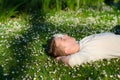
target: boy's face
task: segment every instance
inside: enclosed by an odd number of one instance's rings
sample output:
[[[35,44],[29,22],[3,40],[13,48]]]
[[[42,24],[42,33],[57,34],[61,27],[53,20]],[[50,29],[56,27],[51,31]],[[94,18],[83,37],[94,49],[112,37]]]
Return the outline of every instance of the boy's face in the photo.
[[[71,37],[67,35],[63,35],[65,36],[55,38],[56,47],[57,46],[63,48],[62,50],[64,50],[65,54],[63,55],[67,55],[71,54],[70,50],[71,50],[73,46],[78,45],[76,42],[75,38]],[[69,52],[65,52],[66,49],[69,49]]]

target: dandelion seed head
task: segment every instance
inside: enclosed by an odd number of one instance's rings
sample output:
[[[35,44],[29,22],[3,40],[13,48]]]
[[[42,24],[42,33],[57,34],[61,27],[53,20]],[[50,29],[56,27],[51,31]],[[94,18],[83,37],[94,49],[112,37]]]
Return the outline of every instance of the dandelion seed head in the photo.
[[[120,80],[120,74],[119,74],[117,76]]]

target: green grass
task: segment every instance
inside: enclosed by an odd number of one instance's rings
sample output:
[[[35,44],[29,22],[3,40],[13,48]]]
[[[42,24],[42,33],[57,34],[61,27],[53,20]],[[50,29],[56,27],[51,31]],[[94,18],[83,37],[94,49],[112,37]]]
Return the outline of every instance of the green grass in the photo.
[[[38,11],[39,10],[43,12],[54,11],[66,10],[68,9],[73,10],[77,10],[82,7],[88,7],[86,8],[90,7],[95,8],[99,7],[99,8],[104,4],[101,4],[105,1],[101,0],[93,0],[91,3],[91,0],[73,0],[75,1],[71,0],[35,0],[37,1],[33,0],[10,0],[12,1],[8,0],[0,0],[0,21],[3,21],[4,23],[5,20],[11,18],[9,17],[14,17],[22,12],[28,12],[26,13]],[[4,17],[5,16],[7,17]]]
[[[54,80],[52,79],[59,80],[115,80],[120,79],[120,60],[119,58],[108,60],[103,60],[84,64],[80,66],[77,66],[73,68],[66,66],[60,62],[56,62],[53,58],[47,55],[46,51],[47,46],[47,42],[53,34],[58,33],[66,33],[71,36],[75,37],[78,41],[79,40],[88,35],[103,32],[112,32],[120,34],[120,17],[119,10],[116,10],[116,11],[112,8],[108,6],[102,6],[101,9],[97,9],[89,8],[87,9],[81,8],[75,11],[71,10],[63,11],[59,11],[48,13],[47,12],[45,16],[40,16],[41,14],[42,13],[38,12],[30,14],[22,13],[12,18],[10,18],[4,21],[0,22],[0,79],[3,80],[24,80],[22,79],[28,80],[26,79],[33,80]]]

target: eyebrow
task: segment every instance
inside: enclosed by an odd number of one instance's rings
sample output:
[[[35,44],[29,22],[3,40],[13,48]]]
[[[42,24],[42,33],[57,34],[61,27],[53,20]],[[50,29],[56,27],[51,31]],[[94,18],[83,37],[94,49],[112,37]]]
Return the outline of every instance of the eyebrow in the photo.
[[[62,41],[62,37],[60,37],[57,39]]]

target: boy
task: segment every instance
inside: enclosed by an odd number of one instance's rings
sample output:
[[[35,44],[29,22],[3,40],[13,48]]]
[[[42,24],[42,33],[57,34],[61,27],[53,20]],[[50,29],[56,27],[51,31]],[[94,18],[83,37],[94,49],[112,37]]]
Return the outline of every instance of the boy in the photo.
[[[66,64],[72,67],[76,65],[81,65],[82,63],[91,62],[89,61],[94,61],[102,59],[108,59],[113,58],[120,57],[120,35],[118,35],[111,33],[102,33],[98,34],[95,34],[88,36],[84,38],[80,41],[79,42],[75,40],[76,39],[67,35],[61,34],[57,34],[53,35],[52,39],[51,37],[51,42],[49,44],[49,48],[48,53],[53,56],[56,57],[56,60],[61,61],[65,64]]]

